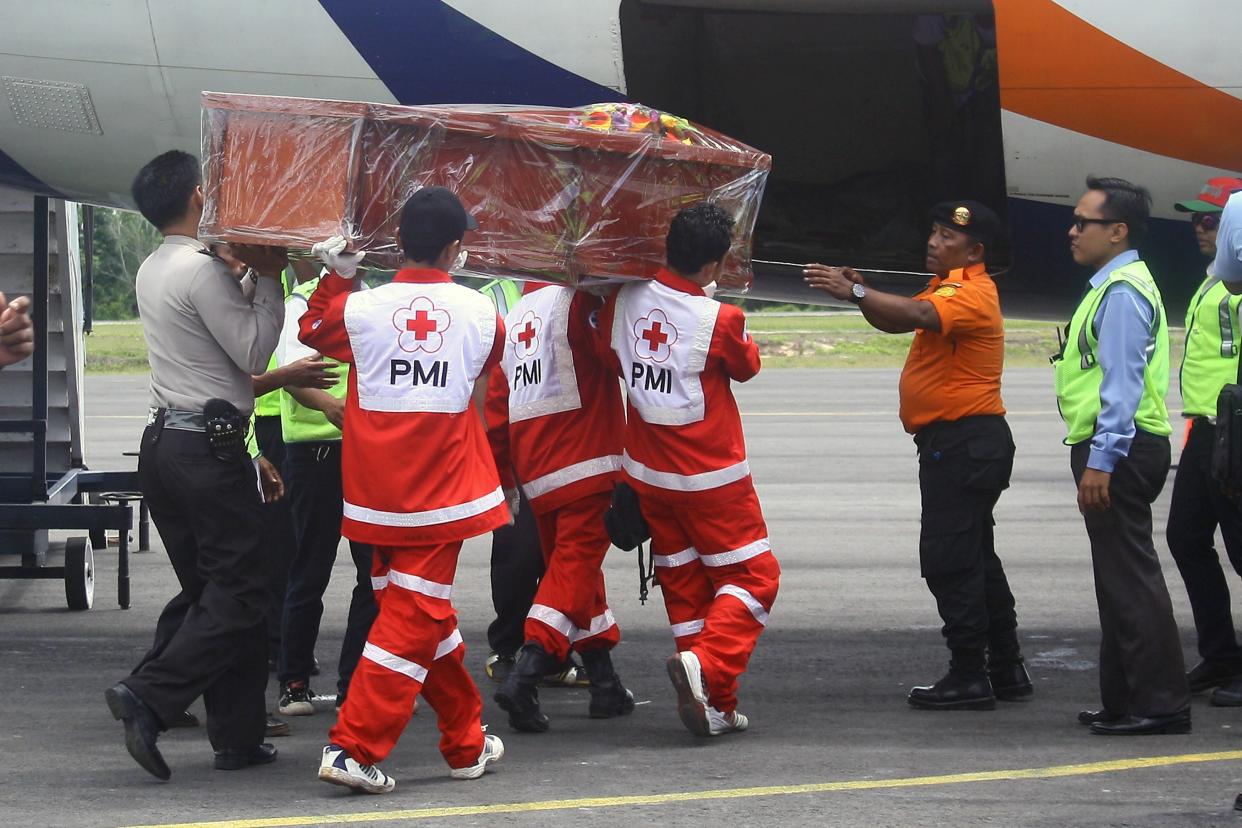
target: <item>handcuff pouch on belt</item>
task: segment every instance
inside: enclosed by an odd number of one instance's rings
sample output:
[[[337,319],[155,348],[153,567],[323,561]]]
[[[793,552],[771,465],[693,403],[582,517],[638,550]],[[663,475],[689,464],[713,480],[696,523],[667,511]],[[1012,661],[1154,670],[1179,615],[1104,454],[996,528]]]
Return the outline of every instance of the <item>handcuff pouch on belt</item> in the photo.
[[[226,400],[215,398],[205,402],[203,413],[206,437],[214,457],[224,461],[233,461],[246,456],[246,439],[249,422],[234,405]]]

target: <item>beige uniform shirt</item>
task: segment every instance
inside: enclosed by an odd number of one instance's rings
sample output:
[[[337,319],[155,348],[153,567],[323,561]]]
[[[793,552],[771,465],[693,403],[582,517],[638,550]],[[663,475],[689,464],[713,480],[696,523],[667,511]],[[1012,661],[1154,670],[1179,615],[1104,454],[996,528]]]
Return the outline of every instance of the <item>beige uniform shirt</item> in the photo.
[[[244,296],[238,281],[223,262],[207,253],[206,245],[187,236],[169,236],[140,266],[136,279],[137,302],[147,342],[152,406],[202,412],[206,400],[218,397],[229,401],[247,415],[254,407],[252,376],[265,372],[278,340],[285,312],[280,280],[259,278],[252,301]]]

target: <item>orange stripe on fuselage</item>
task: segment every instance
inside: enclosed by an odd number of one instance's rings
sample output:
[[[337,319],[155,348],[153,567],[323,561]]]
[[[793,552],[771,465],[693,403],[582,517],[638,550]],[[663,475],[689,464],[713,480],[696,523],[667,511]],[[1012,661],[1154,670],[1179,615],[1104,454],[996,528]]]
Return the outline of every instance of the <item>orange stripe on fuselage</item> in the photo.
[[[1175,70],[1085,22],[1051,0],[995,0],[1002,107],[1006,110],[1081,133],[1165,156],[1227,170],[1242,171],[1242,101]]]

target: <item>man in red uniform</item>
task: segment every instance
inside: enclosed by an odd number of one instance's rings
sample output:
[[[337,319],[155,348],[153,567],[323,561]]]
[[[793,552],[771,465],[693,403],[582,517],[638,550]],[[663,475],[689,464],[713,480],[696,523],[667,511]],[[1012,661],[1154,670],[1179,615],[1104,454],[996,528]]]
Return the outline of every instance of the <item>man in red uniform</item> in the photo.
[[[507,338],[500,368],[492,373],[488,395],[489,434],[506,489],[520,481],[537,521],[546,567],[524,625],[525,642],[512,670],[494,696],[517,731],[546,732],[549,719],[540,711],[537,690],[538,681],[568,659],[571,649],[579,653],[588,676],[591,718],[608,718],[632,713],[635,702],[613,669],[610,652],[621,636],[607,603],[602,564],[610,543],[603,518],[620,465],[625,422],[619,386],[614,375],[598,362],[593,352],[601,300],[591,294],[553,285],[531,285],[506,318]]]
[[[678,652],[667,661],[668,672],[677,691],[679,716],[695,735],[710,736],[747,729],[748,719],[736,711],[737,686],[776,597],[780,573],[747,464],[740,414],[728,383],[748,380],[760,370],[759,349],[747,332],[742,310],[711,298],[731,243],[732,219],[716,205],[701,203],[682,210],[672,222],[667,239],[667,267],[652,280],[627,284],[609,301],[600,326],[610,337],[612,363],[628,388],[628,421],[622,464],[624,479],[638,492],[643,516],[649,525],[654,558]]]
[[[345,254],[343,239],[316,246],[334,272],[323,278],[300,322],[301,341],[324,355],[351,364],[342,445],[344,536],[374,546],[372,580],[379,608],[345,702],[323,752],[319,779],[374,794],[392,791],[395,781],[376,766],[395,746],[420,692],[437,715],[441,750],[454,778],[473,780],[504,755],[500,738],[482,732],[480,693],[463,665],[464,649],[450,595],[462,541],[507,523],[509,515],[480,418],[469,411],[473,400],[481,410],[488,372],[498,362],[504,341],[504,325],[488,298],[451,282],[447,270],[458,256],[465,231],[476,226],[453,194],[442,188],[423,188],[410,197],[402,211],[399,233],[405,261],[390,284],[355,292],[350,278],[360,256]]]

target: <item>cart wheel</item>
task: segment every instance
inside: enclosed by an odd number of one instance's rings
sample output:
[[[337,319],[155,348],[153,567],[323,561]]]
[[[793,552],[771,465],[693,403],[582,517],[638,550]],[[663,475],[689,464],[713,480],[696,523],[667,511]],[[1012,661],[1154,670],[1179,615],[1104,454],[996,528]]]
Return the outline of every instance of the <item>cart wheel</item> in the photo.
[[[88,537],[78,536],[67,540],[65,547],[65,590],[68,607],[72,610],[90,610],[93,604],[94,588],[93,548]]]

